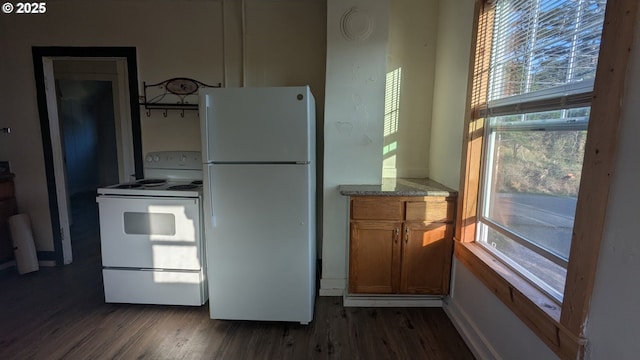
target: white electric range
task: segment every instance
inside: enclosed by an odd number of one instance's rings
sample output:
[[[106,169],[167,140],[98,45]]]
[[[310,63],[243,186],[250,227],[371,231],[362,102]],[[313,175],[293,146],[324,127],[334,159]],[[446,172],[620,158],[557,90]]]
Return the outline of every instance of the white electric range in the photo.
[[[151,152],[145,157],[144,168],[145,179],[130,183],[118,184],[98,189],[97,201],[99,205],[101,248],[105,301],[109,303],[132,303],[200,306],[208,299],[202,224],[202,160],[199,152],[181,151]]]

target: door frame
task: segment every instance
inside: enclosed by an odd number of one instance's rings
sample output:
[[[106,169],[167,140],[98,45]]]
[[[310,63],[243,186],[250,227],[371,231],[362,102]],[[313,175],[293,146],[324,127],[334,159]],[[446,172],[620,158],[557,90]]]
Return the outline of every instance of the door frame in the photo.
[[[51,139],[59,135],[60,129],[52,129],[47,100],[47,87],[44,69],[46,58],[81,58],[126,59],[127,80],[129,95],[129,104],[135,174],[135,178],[142,178],[142,148],[138,84],[136,47],[39,47],[33,46],[32,51],[37,97],[38,109],[40,120],[42,142],[49,201],[50,217],[54,247],[54,257],[40,260],[55,260],[57,265],[68,264],[72,262],[66,195],[67,190],[64,176],[56,181],[57,168],[62,159],[55,160],[54,156],[60,156],[59,151],[54,155],[54,146]]]
[[[114,113],[115,131],[117,135],[116,143],[118,164],[118,177],[120,183],[129,182],[135,175],[135,170],[131,129],[130,110],[130,105],[126,96],[128,93],[128,82],[126,78],[126,59],[122,58],[60,58],[44,57],[45,65],[50,58],[54,63],[58,62],[71,61],[87,62],[94,61],[103,61],[116,62],[117,74],[91,73],[79,72],[75,71],[69,72],[54,72],[51,76],[58,80],[71,80],[106,81],[112,83],[112,94],[114,102]],[[58,95],[56,86],[46,89],[46,91],[53,91],[52,95]],[[58,116],[51,112],[52,108],[49,108],[50,124],[55,123],[52,115]],[[67,145],[62,144],[63,151]],[[47,72],[45,69],[45,78],[47,78]]]

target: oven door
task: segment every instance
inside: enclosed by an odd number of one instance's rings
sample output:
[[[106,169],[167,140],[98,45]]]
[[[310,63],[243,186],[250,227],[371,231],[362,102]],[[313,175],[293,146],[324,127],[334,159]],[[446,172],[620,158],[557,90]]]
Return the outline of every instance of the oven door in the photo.
[[[201,226],[199,198],[163,198],[124,196],[101,196],[96,199],[99,205],[101,248],[103,267],[150,269],[201,270],[203,261],[200,237]]]

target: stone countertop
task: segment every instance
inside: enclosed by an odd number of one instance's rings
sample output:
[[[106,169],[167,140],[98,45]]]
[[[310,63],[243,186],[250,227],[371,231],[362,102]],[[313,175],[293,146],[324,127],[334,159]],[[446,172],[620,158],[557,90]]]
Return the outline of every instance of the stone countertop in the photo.
[[[449,188],[439,183],[427,178],[383,178],[381,185],[339,185],[339,191],[342,195],[349,196],[443,196],[447,197],[452,196],[457,196],[457,191]]]

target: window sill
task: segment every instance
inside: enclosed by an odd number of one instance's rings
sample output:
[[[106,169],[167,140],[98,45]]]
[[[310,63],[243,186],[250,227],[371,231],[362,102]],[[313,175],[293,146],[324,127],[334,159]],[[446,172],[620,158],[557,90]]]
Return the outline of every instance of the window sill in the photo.
[[[554,300],[533,286],[518,274],[506,266],[491,254],[483,249],[476,243],[464,243],[455,241],[455,257],[471,271],[540,338],[557,354],[562,358],[569,358],[574,359],[582,357],[586,340],[572,333],[560,324],[561,309]]]

